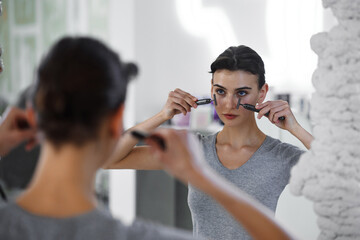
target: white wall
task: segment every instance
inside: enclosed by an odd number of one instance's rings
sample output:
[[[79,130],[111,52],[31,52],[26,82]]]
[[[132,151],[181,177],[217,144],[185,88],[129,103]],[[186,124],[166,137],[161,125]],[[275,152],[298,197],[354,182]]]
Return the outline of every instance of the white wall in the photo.
[[[135,47],[134,35],[135,29],[135,18],[134,1],[130,0],[124,0],[120,1],[116,0],[110,0],[109,25],[109,30],[110,36],[109,40],[111,47],[118,51],[121,54],[121,58],[125,60],[134,61],[135,55],[134,51]],[[113,215],[119,218],[126,223],[130,223],[135,217],[135,206],[136,202],[135,195],[135,170],[110,170],[109,198],[110,202],[109,206]],[[128,87],[125,110],[124,128],[126,129],[134,125],[135,121],[135,91],[136,83],[132,82]]]

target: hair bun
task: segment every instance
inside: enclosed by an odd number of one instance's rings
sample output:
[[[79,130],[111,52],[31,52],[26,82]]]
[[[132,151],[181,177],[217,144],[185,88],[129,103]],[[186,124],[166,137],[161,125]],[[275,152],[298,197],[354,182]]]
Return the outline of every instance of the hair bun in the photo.
[[[123,67],[123,72],[127,79],[130,80],[134,77],[136,77],[138,74],[139,70],[138,66],[134,63],[125,63]]]

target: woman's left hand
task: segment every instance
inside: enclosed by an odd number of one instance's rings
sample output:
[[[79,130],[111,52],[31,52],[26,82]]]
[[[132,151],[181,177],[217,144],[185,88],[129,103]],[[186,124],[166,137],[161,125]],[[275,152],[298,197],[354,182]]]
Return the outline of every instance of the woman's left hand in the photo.
[[[273,101],[269,101],[256,105],[256,109],[261,109],[257,116],[258,119],[262,118],[266,113],[270,114],[267,116],[270,121],[278,127],[282,129],[284,129],[290,131],[296,127],[297,127],[298,123],[292,112],[290,107],[287,101],[280,100],[277,100]],[[283,120],[279,120],[280,117],[285,117],[285,119]]]

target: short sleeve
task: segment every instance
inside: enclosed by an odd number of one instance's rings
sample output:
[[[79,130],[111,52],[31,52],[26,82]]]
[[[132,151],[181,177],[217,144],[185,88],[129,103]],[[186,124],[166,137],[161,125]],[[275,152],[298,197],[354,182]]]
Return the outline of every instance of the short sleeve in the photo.
[[[281,154],[282,152],[282,157],[286,164],[288,164],[290,169],[295,165],[296,165],[300,157],[305,151],[296,146],[286,143],[282,143],[282,149]]]

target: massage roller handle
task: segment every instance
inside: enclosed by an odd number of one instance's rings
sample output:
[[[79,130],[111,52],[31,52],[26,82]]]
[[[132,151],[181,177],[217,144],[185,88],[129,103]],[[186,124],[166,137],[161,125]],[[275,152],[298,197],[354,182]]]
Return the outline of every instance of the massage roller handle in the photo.
[[[158,136],[149,134],[147,133],[135,130],[134,130],[132,131],[131,132],[132,136],[133,136],[139,140],[143,140],[147,138],[150,138],[156,142],[164,152],[166,149],[166,145],[164,139]]]
[[[243,104],[242,106],[246,109],[251,111],[258,112],[261,110],[255,108],[255,106],[250,104]],[[278,118],[279,120],[283,121],[285,118],[286,117],[282,116]],[[264,115],[267,116],[267,118],[270,112],[268,112]]]

